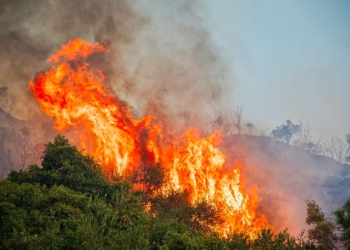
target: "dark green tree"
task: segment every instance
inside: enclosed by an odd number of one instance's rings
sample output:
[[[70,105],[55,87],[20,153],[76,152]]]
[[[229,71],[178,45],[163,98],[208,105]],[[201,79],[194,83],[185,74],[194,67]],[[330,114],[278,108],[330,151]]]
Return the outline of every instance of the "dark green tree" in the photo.
[[[147,224],[147,215],[139,207],[128,204],[127,209],[123,207],[116,209],[99,199],[92,199],[83,194],[74,191],[62,186],[53,185],[50,189],[43,185],[26,183],[18,184],[5,180],[0,183],[0,249],[132,249],[141,248],[148,245],[147,234],[144,225]]]
[[[325,250],[333,249],[337,249],[336,244],[338,240],[336,233],[336,224],[331,221],[326,219],[325,216],[320,207],[315,201],[307,201],[307,214],[306,223],[312,226],[312,228],[308,230],[308,234],[310,239],[317,245],[318,249]]]
[[[88,230],[90,223],[97,226],[92,231],[99,233],[91,238],[98,237],[97,242],[103,245],[102,250],[107,246],[111,246],[115,249],[116,246],[124,246],[119,249],[132,249],[141,242],[146,246],[148,241],[146,238],[147,232],[146,228],[149,223],[149,215],[145,213],[138,197],[132,194],[130,186],[127,182],[110,183],[106,181],[102,173],[99,165],[95,163],[91,157],[78,150],[69,144],[67,139],[62,136],[56,136],[54,143],[48,143],[44,152],[43,158],[42,169],[35,165],[31,166],[26,170],[18,172],[14,171],[10,173],[6,181],[15,185],[33,185],[38,188],[64,188],[79,195],[83,195],[87,201],[91,202],[93,206],[84,205],[88,212],[88,216],[90,219],[85,226]],[[28,196],[20,199],[28,199],[34,202],[40,198]],[[22,225],[26,232],[30,220],[26,220]],[[20,212],[22,210],[22,203],[17,205]],[[73,210],[77,208],[74,202],[71,206]],[[51,220],[59,220],[56,214]],[[25,191],[20,194],[25,197]],[[46,206],[54,205],[49,202]],[[9,219],[15,216],[8,215]],[[45,224],[43,230],[47,229]],[[89,243],[87,245],[95,246]]]
[[[333,213],[335,216],[337,227],[338,225],[341,233],[340,239],[349,250],[350,248],[350,198],[341,208],[333,212]]]
[[[263,229],[258,235],[258,237],[252,243],[252,249],[273,249],[304,250],[306,249],[313,250],[319,249],[311,242],[304,237],[303,231],[299,236],[295,237],[290,235],[286,230],[282,231],[275,235],[272,230],[268,229]]]
[[[80,151],[74,146],[70,145],[67,139],[63,136],[57,135],[54,140],[54,142],[49,142],[45,147],[42,158],[42,169],[36,165],[29,166],[28,170],[18,172],[14,171],[9,174],[8,179],[19,184],[24,183],[37,183],[50,187],[54,185],[63,185],[71,189],[88,195],[92,197],[104,197],[106,201],[112,203],[116,193],[124,187],[128,183],[111,183],[107,182],[101,170],[101,167],[96,163],[92,157]]]

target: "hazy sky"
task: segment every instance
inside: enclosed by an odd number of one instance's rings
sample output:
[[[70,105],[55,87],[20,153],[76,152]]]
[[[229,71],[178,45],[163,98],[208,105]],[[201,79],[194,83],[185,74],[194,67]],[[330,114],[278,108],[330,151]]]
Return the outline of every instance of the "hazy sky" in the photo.
[[[245,118],[269,131],[287,119],[297,122],[298,117],[303,117],[312,123],[315,138],[321,136],[325,139],[332,135],[344,138],[344,134],[350,131],[350,1],[346,0],[304,0],[282,1],[278,0],[250,1],[216,1],[206,0],[203,16],[207,26],[213,36],[214,41],[229,64],[230,69],[236,74],[234,95],[232,99],[234,104],[243,104],[245,108],[244,113]]]

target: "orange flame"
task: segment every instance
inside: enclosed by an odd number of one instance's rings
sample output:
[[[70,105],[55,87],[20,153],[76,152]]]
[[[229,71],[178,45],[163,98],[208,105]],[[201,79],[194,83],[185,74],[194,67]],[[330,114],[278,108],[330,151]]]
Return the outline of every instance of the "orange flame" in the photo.
[[[163,139],[161,124],[154,124],[150,115],[146,116],[139,120],[133,118],[128,107],[116,98],[104,85],[105,77],[101,71],[92,69],[86,60],[91,54],[107,52],[107,48],[97,43],[91,44],[85,40],[76,39],[62,46],[60,50],[47,60],[53,65],[47,72],[38,74],[34,81],[29,82],[29,88],[45,113],[55,119],[55,128],[63,132],[70,127],[77,129],[81,134],[80,142],[82,147],[87,149],[102,165],[104,174],[108,176],[125,175],[146,161],[154,163],[160,162],[167,171],[168,187],[177,190],[187,190],[190,194],[190,202],[207,201],[213,202],[219,209],[225,221],[224,225],[217,230],[225,235],[234,231],[244,231],[255,232],[269,224],[265,216],[256,216],[257,201],[258,197],[255,191],[250,197],[244,193],[240,172],[241,166],[238,162],[234,168],[224,169],[225,156],[216,145],[221,142],[220,131],[216,132],[207,138],[201,138],[198,131],[194,128],[189,128],[180,139],[169,142]]]

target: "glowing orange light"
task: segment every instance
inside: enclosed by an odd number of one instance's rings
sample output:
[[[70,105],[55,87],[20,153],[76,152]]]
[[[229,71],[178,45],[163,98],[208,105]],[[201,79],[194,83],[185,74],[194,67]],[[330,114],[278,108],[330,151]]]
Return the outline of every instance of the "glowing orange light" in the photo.
[[[91,54],[107,52],[107,48],[97,43],[92,44],[76,38],[65,45],[47,60],[53,65],[48,71],[38,74],[34,81],[29,82],[29,89],[39,103],[43,112],[55,119],[55,128],[63,132],[70,127],[76,128],[80,133],[80,146],[84,148],[101,162],[104,174],[108,177],[118,175],[123,176],[134,170],[145,161],[150,162],[154,164],[158,162],[167,170],[168,188],[180,190],[187,190],[190,194],[190,202],[205,201],[213,202],[219,209],[225,221],[224,225],[216,230],[225,234],[235,231],[245,231],[254,232],[268,224],[265,216],[256,217],[257,201],[258,197],[255,191],[250,197],[244,193],[240,172],[241,167],[239,163],[228,170],[224,170],[225,156],[216,145],[221,142],[220,131],[216,132],[207,138],[201,138],[198,131],[194,128],[189,128],[181,138],[170,142],[163,140],[161,125],[153,122],[152,117],[148,115],[139,120],[133,118],[128,107],[116,98],[103,84],[106,78],[101,70],[93,70],[86,60]]]

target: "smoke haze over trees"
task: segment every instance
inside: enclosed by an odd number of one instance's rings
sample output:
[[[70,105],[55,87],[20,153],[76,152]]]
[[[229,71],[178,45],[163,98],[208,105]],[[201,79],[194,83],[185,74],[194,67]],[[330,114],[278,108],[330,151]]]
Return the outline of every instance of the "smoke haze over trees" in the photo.
[[[7,96],[16,96],[15,108],[17,118],[26,119],[28,115],[40,112],[36,103],[27,90],[27,83],[40,71],[48,67],[45,60],[63,44],[74,38],[81,38],[91,42],[98,42],[109,46],[109,57],[102,59],[97,56],[90,61],[104,70],[111,88],[117,93],[118,97],[127,102],[134,108],[134,112],[140,115],[155,112],[159,115],[166,115],[170,121],[181,118],[184,113],[188,112],[197,116],[197,125],[214,115],[229,98],[227,71],[223,60],[217,51],[208,33],[201,23],[201,17],[194,12],[201,6],[196,2],[180,1],[172,4],[152,1],[132,3],[128,1],[104,1],[103,6],[97,0],[81,1],[58,1],[50,2],[38,0],[30,3],[26,1],[2,1],[0,6],[1,42],[0,50],[3,59],[0,63],[0,72],[2,76],[0,87],[6,88]],[[156,4],[159,11],[157,15],[149,16],[149,8]],[[184,18],[178,19],[178,14]]]

